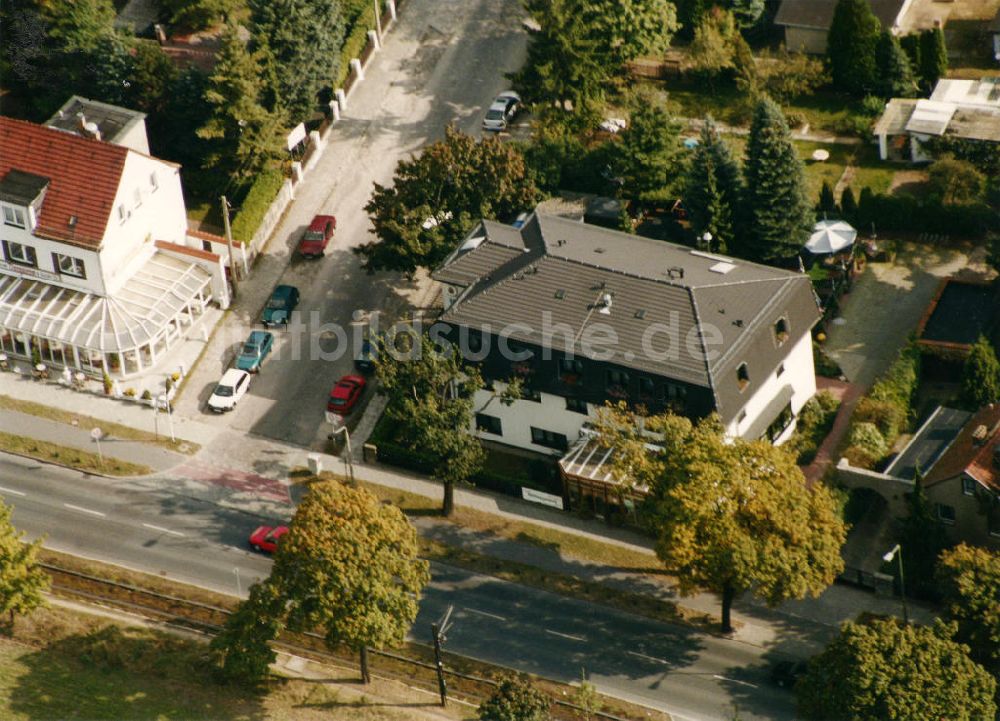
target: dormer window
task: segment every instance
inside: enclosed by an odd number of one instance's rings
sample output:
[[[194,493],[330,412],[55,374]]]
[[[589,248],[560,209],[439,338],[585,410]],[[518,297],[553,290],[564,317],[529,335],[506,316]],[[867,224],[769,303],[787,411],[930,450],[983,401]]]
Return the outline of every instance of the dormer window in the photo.
[[[4,224],[20,228],[27,228],[27,213],[25,208],[18,207],[5,204],[3,206],[3,214]]]
[[[777,319],[773,327],[775,338],[779,346],[783,344],[788,339],[789,335],[788,321],[785,317]]]
[[[736,372],[736,378],[740,391],[744,390],[749,385],[750,379],[747,363],[744,362],[739,365]]]

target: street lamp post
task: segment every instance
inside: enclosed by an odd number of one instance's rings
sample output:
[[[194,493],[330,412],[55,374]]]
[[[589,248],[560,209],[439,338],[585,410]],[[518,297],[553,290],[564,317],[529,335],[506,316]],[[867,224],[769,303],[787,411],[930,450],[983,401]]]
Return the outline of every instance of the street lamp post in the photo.
[[[707,230],[701,237],[703,245],[705,251],[711,251],[711,242],[713,238],[712,234]]]
[[[905,593],[904,571],[903,567],[901,546],[897,543],[893,548],[883,555],[884,562],[891,562],[895,557],[898,561],[898,565],[900,584],[900,588],[903,616],[904,624],[908,624],[908,611]]]
[[[335,414],[327,414],[332,417],[328,420],[334,428],[328,436],[328,440],[333,440],[336,435],[343,433],[346,439],[346,443],[347,463],[349,471],[349,477],[352,483],[355,480],[353,466],[353,459],[351,447],[350,435],[347,426],[343,424],[342,419],[338,424],[335,420]]]

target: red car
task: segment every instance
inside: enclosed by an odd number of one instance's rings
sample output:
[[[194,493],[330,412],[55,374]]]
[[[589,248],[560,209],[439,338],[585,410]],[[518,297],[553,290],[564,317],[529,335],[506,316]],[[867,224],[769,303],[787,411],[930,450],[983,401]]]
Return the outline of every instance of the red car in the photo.
[[[249,545],[256,551],[261,552],[261,551],[273,554],[277,549],[280,539],[290,530],[285,526],[260,526],[249,536]]]
[[[348,375],[341,378],[331,391],[327,406],[328,411],[343,415],[350,413],[362,395],[366,384],[366,379],[358,375]]]
[[[316,215],[300,240],[298,247],[299,254],[304,257],[322,257],[326,248],[336,229],[336,217],[327,215]]]

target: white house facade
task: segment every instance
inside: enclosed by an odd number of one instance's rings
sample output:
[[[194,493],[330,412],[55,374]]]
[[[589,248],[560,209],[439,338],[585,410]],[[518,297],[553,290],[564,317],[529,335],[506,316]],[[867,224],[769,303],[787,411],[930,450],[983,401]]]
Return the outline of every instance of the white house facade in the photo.
[[[74,131],[68,117],[53,116],[53,127],[0,117],[0,252],[0,353],[97,375],[131,376],[155,365],[199,318],[212,300],[227,307],[229,299],[222,263],[217,255],[201,252],[201,241],[189,237],[178,166],[134,149],[147,146],[141,115],[97,103],[90,113],[127,140],[128,146],[97,139],[101,134],[97,121],[82,121]],[[83,99],[75,98],[76,106],[90,108]]]

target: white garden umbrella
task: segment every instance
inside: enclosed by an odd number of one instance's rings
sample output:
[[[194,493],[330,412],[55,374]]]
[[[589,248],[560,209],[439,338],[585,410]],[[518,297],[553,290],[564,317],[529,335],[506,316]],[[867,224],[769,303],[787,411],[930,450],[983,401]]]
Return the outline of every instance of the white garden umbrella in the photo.
[[[857,237],[857,230],[847,223],[840,220],[821,220],[814,227],[814,231],[805,245],[806,250],[816,255],[837,253],[851,246]]]

